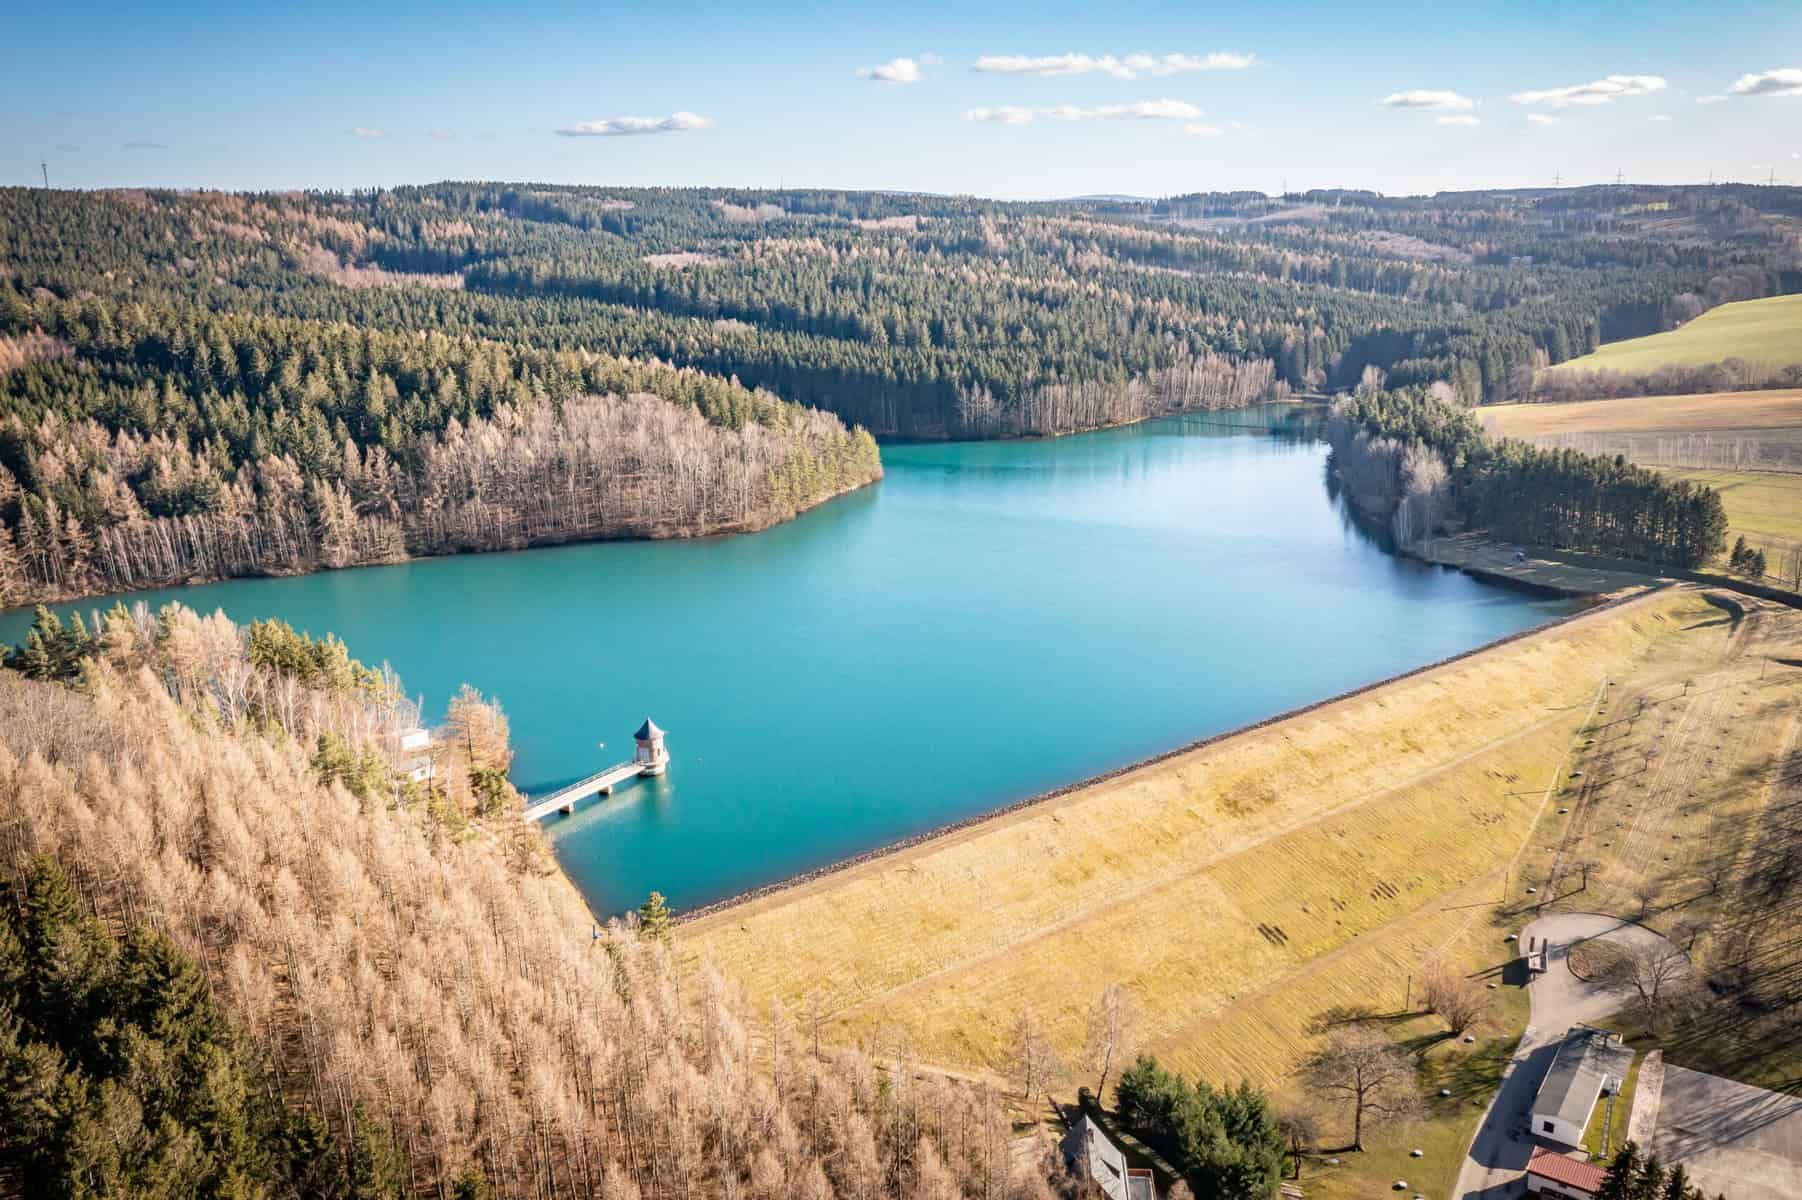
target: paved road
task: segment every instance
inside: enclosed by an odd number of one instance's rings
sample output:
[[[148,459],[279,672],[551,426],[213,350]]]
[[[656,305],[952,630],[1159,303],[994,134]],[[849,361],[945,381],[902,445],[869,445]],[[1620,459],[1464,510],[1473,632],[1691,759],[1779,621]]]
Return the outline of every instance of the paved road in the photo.
[[[1725,1194],[1739,1200],[1791,1200],[1802,1195],[1802,1097],[1770,1091],[1678,1067],[1669,1067],[1652,1147],[1666,1163],[1677,1159],[1708,1195]]]
[[[1528,1026],[1475,1135],[1459,1176],[1456,1195],[1461,1200],[1492,1200],[1524,1194],[1523,1173],[1535,1142],[1526,1132],[1531,1105],[1554,1056],[1558,1042],[1572,1024],[1598,1022],[1618,1008],[1622,997],[1577,979],[1568,969],[1568,948],[1579,941],[1598,938],[1627,946],[1656,947],[1666,941],[1649,929],[1601,914],[1560,913],[1541,917],[1521,931],[1522,952],[1531,941],[1548,944],[1547,970],[1529,985],[1531,1014]]]

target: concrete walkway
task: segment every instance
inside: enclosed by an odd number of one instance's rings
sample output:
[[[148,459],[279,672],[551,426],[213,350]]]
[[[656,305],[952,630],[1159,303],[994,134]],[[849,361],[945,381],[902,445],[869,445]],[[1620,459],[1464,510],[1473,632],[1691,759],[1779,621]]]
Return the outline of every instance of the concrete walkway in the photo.
[[[1563,913],[1540,916],[1520,933],[1523,954],[1530,942],[1548,945],[1546,971],[1529,985],[1531,1012],[1529,1024],[1474,1137],[1461,1170],[1455,1195],[1461,1200],[1492,1200],[1524,1194],[1523,1174],[1535,1142],[1529,1131],[1531,1106],[1565,1032],[1574,1024],[1599,1022],[1619,1008],[1620,995],[1579,979],[1569,971],[1568,952],[1575,943],[1596,937],[1628,947],[1654,948],[1669,945],[1660,934],[1616,917],[1599,914]]]

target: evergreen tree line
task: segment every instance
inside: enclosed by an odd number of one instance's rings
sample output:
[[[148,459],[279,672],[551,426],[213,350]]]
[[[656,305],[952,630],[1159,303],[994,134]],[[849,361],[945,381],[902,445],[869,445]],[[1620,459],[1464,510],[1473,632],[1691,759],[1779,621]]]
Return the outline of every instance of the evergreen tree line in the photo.
[[[1181,1174],[1195,1196],[1226,1200],[1267,1200],[1278,1192],[1287,1142],[1266,1096],[1245,1080],[1235,1088],[1214,1088],[1201,1078],[1191,1082],[1159,1065],[1153,1056],[1140,1055],[1115,1085],[1118,1119],[1131,1132],[1166,1158]]]
[[[1622,458],[1590,455],[1567,449],[1541,449],[1516,439],[1491,440],[1468,411],[1455,407],[1431,389],[1384,390],[1373,385],[1335,403],[1327,427],[1336,472],[1362,511],[1387,520],[1403,514],[1396,527],[1404,542],[1432,535],[1453,524],[1484,531],[1492,538],[1687,568],[1701,566],[1725,548],[1726,519],[1719,495],[1711,489],[1633,465]]]
[[[1609,1167],[1596,1200],[1709,1200],[1707,1193],[1692,1182],[1682,1164],[1665,1167],[1656,1154],[1642,1155],[1636,1142],[1628,1141],[1622,1145]],[[1725,1200],[1721,1195],[1715,1200]]]
[[[1271,360],[1290,387],[1346,386],[1374,364],[1402,383],[1448,380],[1467,404],[1520,396],[1536,367],[1583,353],[1603,339],[1653,331],[1675,320],[1677,296],[1757,295],[1782,286],[1794,252],[1784,242],[1737,238],[1706,250],[1647,225],[1611,239],[1649,252],[1579,268],[1443,248],[1410,232],[1394,245],[1372,235],[1370,221],[1475,222],[1554,246],[1562,237],[1538,202],[1507,194],[1411,207],[1335,204],[1313,225],[1246,225],[1215,232],[1143,227],[1138,209],[1108,220],[1075,205],[1025,205],[901,196],[444,184],[342,196],[0,193],[0,250],[14,270],[0,293],[0,332],[22,337],[50,324],[42,310],[91,294],[223,314],[255,308],[365,329],[457,332],[528,345],[661,358],[763,387],[891,436],[964,436],[1036,428],[1030,400],[1044,388],[1122,387],[1201,354]],[[1004,416],[989,429],[960,424],[966,396],[991,395]],[[428,408],[405,432],[420,436],[435,414]],[[332,391],[361,386],[364,375],[351,371]]]

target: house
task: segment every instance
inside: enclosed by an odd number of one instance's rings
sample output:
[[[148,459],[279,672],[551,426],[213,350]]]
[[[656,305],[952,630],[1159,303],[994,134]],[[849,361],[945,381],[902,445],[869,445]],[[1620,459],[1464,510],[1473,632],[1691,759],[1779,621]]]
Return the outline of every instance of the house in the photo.
[[[1568,1155],[1536,1146],[1527,1167],[1526,1177],[1528,1193],[1577,1200],[1591,1200],[1599,1194],[1608,1173],[1601,1168]]]
[[[1074,1174],[1085,1175],[1096,1183],[1110,1200],[1157,1200],[1153,1174],[1149,1169],[1129,1167],[1123,1154],[1088,1115],[1083,1114],[1062,1141],[1060,1148],[1066,1168]]]
[[[1575,1025],[1567,1032],[1541,1085],[1532,1108],[1532,1133],[1545,1139],[1569,1146],[1579,1145],[1599,1097],[1618,1094],[1635,1054],[1622,1044],[1618,1035],[1584,1025]]]
[[[422,782],[433,777],[433,765],[430,757],[431,737],[429,731],[420,727],[411,727],[392,735],[402,760],[401,775],[412,782]]]

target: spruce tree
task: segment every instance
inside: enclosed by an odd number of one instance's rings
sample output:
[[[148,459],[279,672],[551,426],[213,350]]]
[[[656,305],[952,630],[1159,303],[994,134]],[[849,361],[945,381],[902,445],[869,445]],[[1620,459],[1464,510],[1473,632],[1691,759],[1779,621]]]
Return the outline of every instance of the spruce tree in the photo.
[[[672,923],[672,914],[662,894],[657,891],[652,891],[647,900],[639,909],[641,935],[653,940],[667,940],[670,935]]]
[[[1636,1186],[1640,1176],[1640,1160],[1636,1143],[1630,1140],[1623,1144],[1617,1153],[1597,1194],[1596,1200],[1636,1200]]]

